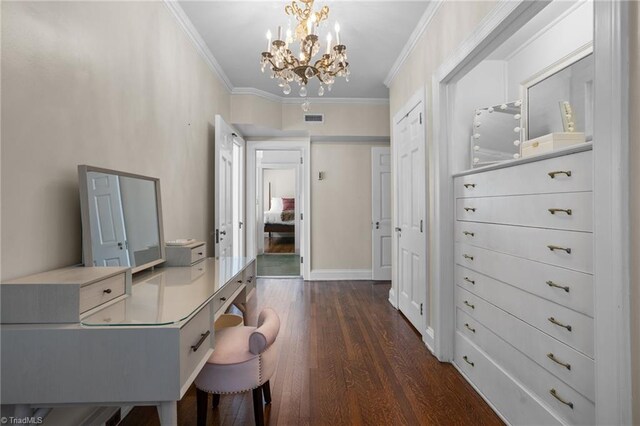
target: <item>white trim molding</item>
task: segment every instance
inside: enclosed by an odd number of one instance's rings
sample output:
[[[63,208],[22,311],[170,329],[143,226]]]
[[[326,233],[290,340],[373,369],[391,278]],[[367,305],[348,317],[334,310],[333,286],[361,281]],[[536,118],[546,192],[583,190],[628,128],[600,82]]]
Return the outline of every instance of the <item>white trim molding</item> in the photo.
[[[362,280],[372,280],[372,270],[358,269],[313,269],[310,273],[309,281],[339,281]]]
[[[231,95],[253,95],[274,102],[278,102],[282,104],[300,104],[308,99],[311,103],[318,104],[352,104],[375,105],[389,105],[389,98],[355,98],[333,97],[313,97],[301,98],[297,96],[287,97],[281,96],[259,89],[251,87],[234,87],[231,91]]]
[[[385,86],[389,88],[393,80],[406,60],[412,52],[423,33],[424,33],[440,7],[444,2],[444,0],[432,0],[428,5],[425,11],[413,31],[388,73],[384,81]]]
[[[217,61],[197,30],[180,5],[177,0],[164,0],[162,1],[177,21],[188,37],[192,42],[198,52],[209,67],[220,80],[228,92],[232,92],[233,86],[225,72]]]

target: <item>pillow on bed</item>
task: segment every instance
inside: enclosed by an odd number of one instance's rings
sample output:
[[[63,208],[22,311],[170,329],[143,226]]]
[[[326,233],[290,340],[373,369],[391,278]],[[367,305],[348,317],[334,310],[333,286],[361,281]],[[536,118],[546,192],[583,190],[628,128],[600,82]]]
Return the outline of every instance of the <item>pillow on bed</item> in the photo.
[[[271,197],[271,211],[278,211],[278,212],[283,210],[283,203],[282,198],[277,197],[273,197],[272,199]]]
[[[282,198],[282,210],[284,211],[291,210],[295,210],[295,199],[293,198]]]

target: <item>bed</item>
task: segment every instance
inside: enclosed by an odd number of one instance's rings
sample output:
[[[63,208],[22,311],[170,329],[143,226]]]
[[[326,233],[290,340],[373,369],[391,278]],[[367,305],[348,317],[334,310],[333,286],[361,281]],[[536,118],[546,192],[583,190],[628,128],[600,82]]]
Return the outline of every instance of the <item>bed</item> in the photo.
[[[295,198],[286,198],[272,197],[270,200],[270,209],[264,212],[264,232],[269,234],[270,237],[272,232],[280,233],[295,233]]]

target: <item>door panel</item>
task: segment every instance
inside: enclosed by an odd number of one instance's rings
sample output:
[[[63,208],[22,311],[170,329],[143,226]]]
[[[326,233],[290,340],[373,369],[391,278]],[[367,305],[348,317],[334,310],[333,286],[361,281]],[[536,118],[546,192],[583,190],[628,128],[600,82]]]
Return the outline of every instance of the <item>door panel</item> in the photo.
[[[373,253],[372,272],[372,278],[375,280],[390,280],[392,271],[391,262],[392,258],[391,249],[391,225],[392,221],[391,212],[391,157],[390,148],[384,147],[373,147],[372,152],[372,248]]]
[[[216,257],[231,257],[233,254],[233,197],[232,193],[233,187],[233,129],[217,114],[215,120],[215,201]]]

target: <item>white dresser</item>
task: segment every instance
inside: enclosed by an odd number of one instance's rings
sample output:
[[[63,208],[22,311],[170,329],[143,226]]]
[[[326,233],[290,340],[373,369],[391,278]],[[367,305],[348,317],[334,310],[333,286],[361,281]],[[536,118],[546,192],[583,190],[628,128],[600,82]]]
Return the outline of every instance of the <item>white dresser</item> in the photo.
[[[484,170],[474,170],[454,176],[455,204],[455,289],[456,321],[454,361],[458,369],[510,424],[593,424],[595,420],[593,260],[593,172],[591,147],[585,144],[579,148]]]

